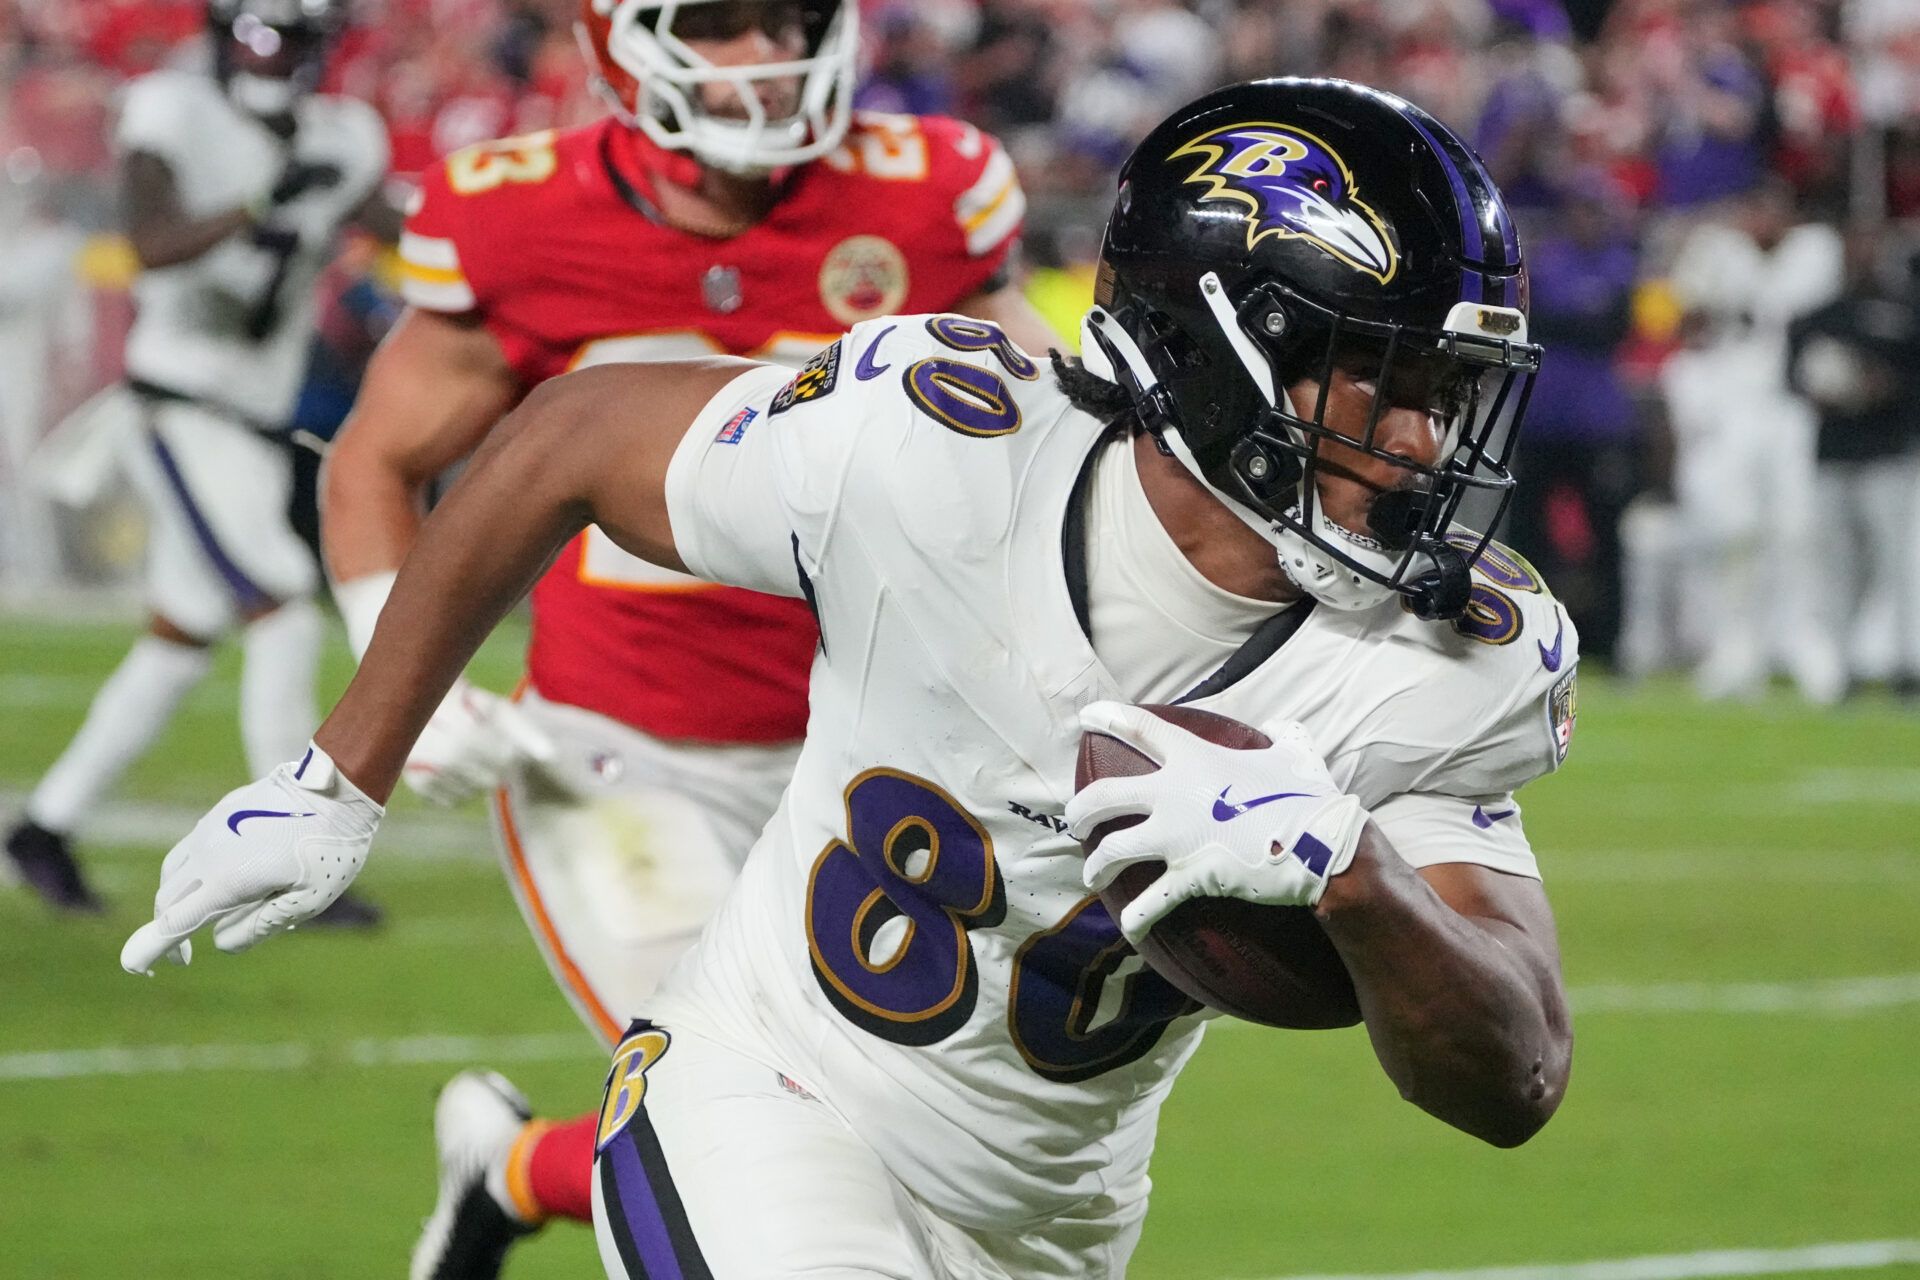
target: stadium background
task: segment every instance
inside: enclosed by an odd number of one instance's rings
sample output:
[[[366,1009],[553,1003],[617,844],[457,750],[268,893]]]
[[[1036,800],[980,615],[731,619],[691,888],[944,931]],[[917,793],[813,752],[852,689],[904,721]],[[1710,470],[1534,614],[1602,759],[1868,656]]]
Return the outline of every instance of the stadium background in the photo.
[[[1528,793],[1528,818],[1559,911],[1580,1022],[1575,1085],[1560,1119],[1520,1153],[1481,1151],[1398,1102],[1356,1032],[1286,1037],[1222,1026],[1177,1091],[1164,1124],[1155,1204],[1136,1274],[1210,1279],[1535,1265],[1520,1273],[1617,1277],[1920,1271],[1920,835],[1920,738],[1909,667],[1875,671],[1838,707],[1813,707],[1783,687],[1739,702],[1701,703],[1679,670],[1701,641],[1699,617],[1660,620],[1652,642],[1589,665],[1573,767]],[[1668,274],[1695,226],[1738,219],[1743,195],[1783,179],[1802,217],[1846,226],[1897,259],[1920,208],[1920,5],[1910,0],[1614,0],[1305,0],[1179,4],[1173,0],[937,0],[868,6],[868,107],[962,114],[1006,138],[1032,196],[1026,284],[1063,329],[1079,311],[1114,165],[1147,124],[1213,82],[1276,71],[1341,74],[1402,92],[1475,138],[1533,232],[1536,312],[1571,380],[1544,387],[1527,448],[1554,477],[1513,539],[1541,560],[1602,660],[1618,628],[1619,522],[1670,505],[1659,369],[1688,338]],[[583,1106],[597,1083],[599,1055],[552,990],[495,872],[479,812],[432,813],[403,799],[366,883],[393,917],[381,938],[299,938],[237,963],[209,954],[190,980],[135,984],[112,961],[150,889],[160,851],[242,773],[230,730],[235,676],[226,666],[82,836],[115,909],[104,922],[53,921],[20,895],[0,892],[0,1276],[392,1275],[431,1196],[430,1099],[439,1079],[468,1061],[502,1064],[549,1110]],[[112,493],[81,513],[47,504],[24,481],[27,454],[61,414],[116,375],[131,259],[117,239],[106,129],[114,86],[147,68],[194,57],[199,5],[112,0],[0,0],[0,811],[10,811],[65,741],[134,630],[138,518]],[[403,177],[460,144],[590,117],[565,0],[373,0],[333,64],[334,86],[380,105]],[[354,242],[336,264],[300,426],[324,439],[344,412],[363,361],[396,309],[380,254]],[[594,1274],[585,1236],[560,1232],[514,1259],[517,1277]],[[512,682],[523,632],[511,626],[489,646],[481,674],[496,688]],[[1894,573],[1911,599],[1920,555],[1920,500]],[[1591,1273],[1546,1266],[1659,1255]],[[347,676],[343,643],[328,670],[329,693]],[[1912,444],[1874,464],[1913,468]]]

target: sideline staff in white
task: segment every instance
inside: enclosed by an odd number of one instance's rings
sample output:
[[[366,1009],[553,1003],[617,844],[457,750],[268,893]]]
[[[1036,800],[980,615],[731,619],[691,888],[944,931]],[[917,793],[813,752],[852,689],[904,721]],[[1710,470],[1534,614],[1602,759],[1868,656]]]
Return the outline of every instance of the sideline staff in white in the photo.
[[[1701,341],[1671,358],[1661,376],[1675,441],[1675,488],[1689,543],[1698,549],[1704,615],[1715,619],[1694,679],[1701,697],[1716,698],[1756,696],[1775,665],[1784,668],[1807,700],[1829,704],[1844,694],[1845,676],[1837,651],[1811,619],[1814,584],[1814,415],[1809,405],[1786,385],[1788,323],[1835,297],[1842,284],[1842,243],[1833,227],[1797,220],[1792,189],[1774,180],[1746,198],[1733,220],[1700,225],[1685,239],[1672,280]]]
[[[1882,231],[1861,229],[1849,241],[1850,286],[1842,297],[1796,322],[1791,331],[1790,380],[1815,405],[1820,417],[1816,487],[1817,539],[1821,566],[1816,616],[1828,639],[1843,655],[1850,683],[1887,680],[1904,693],[1920,692],[1920,275],[1920,256],[1907,241]]]
[[[150,626],[97,696],[79,733],[37,787],[5,847],[22,880],[57,908],[90,912],[100,907],[73,858],[67,835],[129,764],[153,743],[185,696],[209,670],[211,643],[238,628],[244,640],[239,722],[249,762],[258,770],[299,751],[316,719],[312,688],[323,628],[314,603],[318,567],[286,517],[292,478],[287,446],[277,438],[298,394],[316,321],[315,284],[342,226],[352,221],[392,240],[400,217],[380,193],[389,155],[384,125],[362,101],[313,93],[342,14],[337,0],[214,0],[209,9],[214,74],[156,71],[127,87],[117,128],[127,232],[143,268],[133,287],[138,313],[127,346],[128,385],[143,418],[121,461],[149,515],[146,585]],[[373,916],[364,904],[352,903],[335,921],[360,924]]]

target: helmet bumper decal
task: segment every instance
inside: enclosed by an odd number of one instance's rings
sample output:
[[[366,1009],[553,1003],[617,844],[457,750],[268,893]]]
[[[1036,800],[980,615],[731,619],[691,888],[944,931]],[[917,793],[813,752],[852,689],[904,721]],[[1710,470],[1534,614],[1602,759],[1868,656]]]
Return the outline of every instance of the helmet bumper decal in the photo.
[[[1184,181],[1207,186],[1206,200],[1226,200],[1245,206],[1249,251],[1267,237],[1297,238],[1315,244],[1339,260],[1383,284],[1391,282],[1399,270],[1399,254],[1387,225],[1373,208],[1361,199],[1353,173],[1337,152],[1316,135],[1296,127],[1270,122],[1249,122],[1212,129],[1173,151],[1169,161],[1198,160]]]

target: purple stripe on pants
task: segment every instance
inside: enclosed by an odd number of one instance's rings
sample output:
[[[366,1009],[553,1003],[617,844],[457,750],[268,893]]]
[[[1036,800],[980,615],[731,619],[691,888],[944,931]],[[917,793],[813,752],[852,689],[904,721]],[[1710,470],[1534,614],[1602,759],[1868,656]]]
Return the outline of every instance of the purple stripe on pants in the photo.
[[[252,581],[226,551],[193,496],[174,455],[156,429],[149,430],[149,438],[162,474],[178,500],[197,541],[228,587],[243,612],[252,613],[273,608],[280,602]]]
[[[611,1162],[613,1179],[628,1235],[645,1269],[647,1280],[684,1280],[684,1275],[657,1198],[640,1159],[631,1128],[618,1137],[600,1157]],[[645,1124],[645,1116],[639,1116],[631,1124]]]

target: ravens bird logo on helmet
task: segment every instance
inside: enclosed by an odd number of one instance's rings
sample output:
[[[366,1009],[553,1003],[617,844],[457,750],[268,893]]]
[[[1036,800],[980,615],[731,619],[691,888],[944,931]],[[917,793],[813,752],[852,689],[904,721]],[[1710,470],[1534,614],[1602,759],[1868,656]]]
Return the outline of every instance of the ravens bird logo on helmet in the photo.
[[[1267,121],[1214,128],[1175,150],[1169,159],[1198,158],[1200,162],[1184,181],[1208,185],[1206,199],[1230,200],[1247,206],[1247,247],[1251,250],[1267,237],[1298,237],[1314,244],[1385,285],[1398,271],[1399,256],[1388,227],[1372,207],[1360,199],[1355,178],[1345,161],[1323,139],[1303,130]]]

